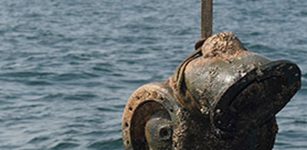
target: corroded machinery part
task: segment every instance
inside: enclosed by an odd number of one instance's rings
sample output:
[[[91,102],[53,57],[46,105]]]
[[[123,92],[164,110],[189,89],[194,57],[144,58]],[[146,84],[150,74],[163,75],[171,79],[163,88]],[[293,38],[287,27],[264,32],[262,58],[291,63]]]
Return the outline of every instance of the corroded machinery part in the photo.
[[[275,119],[275,115],[288,103],[301,86],[301,72],[297,65],[288,61],[273,61],[248,51],[243,46],[239,39],[232,33],[227,32],[214,35],[207,39],[201,49],[201,55],[188,62],[183,71],[181,71],[184,83],[184,88],[188,94],[193,96],[183,98],[185,100],[177,99],[178,103],[183,107],[188,109],[190,113],[197,112],[201,112],[201,118],[206,118],[206,123],[211,125],[204,130],[209,136],[204,141],[208,147],[203,149],[260,149],[268,150],[272,148],[274,143],[277,126]],[[257,139],[255,142],[249,142],[253,139]],[[198,104],[196,107],[191,104]]]
[[[182,121],[176,129],[174,129],[173,138],[173,149],[176,150],[238,150],[247,150],[251,149],[258,150],[271,150],[273,147],[277,130],[278,130],[276,122],[275,117],[272,118],[266,123],[261,126],[255,127],[245,127],[241,129],[236,132],[232,133],[223,132],[217,128],[215,128],[206,122],[200,120],[191,116],[192,114],[188,111],[183,111],[179,113],[181,114],[180,119]]]
[[[150,149],[157,150],[166,150],[171,149],[172,145],[172,136],[173,130],[172,125],[173,125],[171,121],[169,120],[168,115],[169,114],[157,114],[157,116],[155,116],[149,120],[147,122],[145,128],[145,134],[146,140]]]
[[[247,119],[259,125],[275,116],[291,99],[300,87],[301,72],[297,65],[288,61],[271,61],[254,53],[248,51],[243,46],[238,38],[232,33],[227,32],[215,35],[206,40],[202,48],[202,56],[194,59],[186,67],[184,73],[186,87],[190,91],[197,103],[201,105],[200,109],[204,116],[210,117],[214,125],[224,130],[233,130],[236,124],[232,123]]]
[[[175,113],[178,109],[178,106],[172,96],[170,88],[166,85],[158,83],[153,84],[148,84],[141,87],[134,92],[131,96],[124,110],[122,123],[124,144],[126,149],[142,150],[149,149],[163,150],[164,149],[170,149],[172,145],[172,140],[173,126],[175,123],[177,117]]]
[[[135,91],[130,98],[124,110],[122,126],[124,144],[126,149],[142,150],[168,150],[172,149],[177,150],[231,150],[244,149],[269,150],[273,148],[278,129],[275,116],[290,100],[299,89],[301,85],[301,72],[297,65],[288,61],[273,61],[248,51],[234,34],[226,32],[211,36],[204,43],[201,48],[196,51],[181,64],[175,74],[165,83],[157,83],[144,85]]]

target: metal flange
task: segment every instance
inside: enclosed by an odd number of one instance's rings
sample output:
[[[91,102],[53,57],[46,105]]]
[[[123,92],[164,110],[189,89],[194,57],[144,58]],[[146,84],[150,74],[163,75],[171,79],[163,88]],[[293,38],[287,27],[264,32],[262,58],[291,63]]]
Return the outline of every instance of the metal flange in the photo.
[[[129,99],[124,111],[123,116],[122,123],[124,144],[126,149],[143,150],[148,149],[153,146],[157,148],[154,149],[166,149],[172,145],[172,127],[174,123],[176,116],[175,112],[176,112],[178,108],[170,93],[171,93],[170,88],[163,84],[156,83],[154,84],[148,84],[141,87],[135,91]],[[169,139],[170,140],[160,140],[163,139]]]

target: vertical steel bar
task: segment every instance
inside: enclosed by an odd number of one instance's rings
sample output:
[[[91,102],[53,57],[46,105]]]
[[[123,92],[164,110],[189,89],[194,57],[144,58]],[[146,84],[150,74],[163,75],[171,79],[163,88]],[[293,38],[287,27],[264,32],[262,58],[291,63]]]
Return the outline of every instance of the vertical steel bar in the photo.
[[[204,39],[205,39],[212,35],[212,31],[213,17],[213,0],[201,0],[201,38]]]

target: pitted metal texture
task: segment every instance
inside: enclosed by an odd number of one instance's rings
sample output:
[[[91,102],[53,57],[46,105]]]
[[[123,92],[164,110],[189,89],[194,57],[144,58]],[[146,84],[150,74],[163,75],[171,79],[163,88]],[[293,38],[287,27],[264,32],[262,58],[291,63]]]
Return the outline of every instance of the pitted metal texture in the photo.
[[[197,50],[180,64],[173,76],[163,83],[148,84],[141,87],[134,92],[127,103],[123,116],[123,137],[126,149],[145,150],[145,149],[156,150],[164,150],[168,149],[181,150],[189,149],[204,150],[231,150],[244,149],[269,150],[273,148],[278,128],[275,116],[291,99],[301,86],[301,72],[297,65],[289,61],[282,60],[276,61],[272,61],[264,57],[248,51],[234,34],[230,32],[224,32],[212,36],[205,40],[202,46],[197,45]]]

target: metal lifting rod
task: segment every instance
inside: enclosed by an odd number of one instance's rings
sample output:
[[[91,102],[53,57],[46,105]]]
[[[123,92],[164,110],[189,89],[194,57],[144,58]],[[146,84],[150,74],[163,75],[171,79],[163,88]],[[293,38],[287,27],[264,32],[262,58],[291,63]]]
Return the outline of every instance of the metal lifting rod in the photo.
[[[213,17],[213,0],[201,0],[201,37],[202,39],[206,39],[212,35],[212,31]]]

